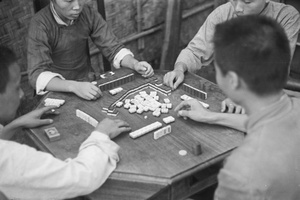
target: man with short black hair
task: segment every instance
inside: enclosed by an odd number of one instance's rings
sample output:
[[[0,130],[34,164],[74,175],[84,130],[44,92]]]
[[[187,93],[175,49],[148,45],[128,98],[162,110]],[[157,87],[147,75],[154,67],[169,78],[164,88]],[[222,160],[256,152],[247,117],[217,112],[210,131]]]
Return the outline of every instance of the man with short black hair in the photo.
[[[23,95],[23,91],[20,87],[21,73],[14,54],[10,49],[0,46],[0,148],[0,191],[10,199],[42,200],[45,199],[65,199],[88,194],[100,187],[116,167],[119,158],[118,154],[119,146],[111,140],[123,132],[131,130],[128,124],[121,120],[117,120],[105,119],[100,122],[92,133],[82,144],[79,149],[79,152],[76,158],[63,161],[56,158],[50,154],[37,151],[33,148],[10,141],[4,140],[10,137],[17,128],[27,128],[52,123],[51,119],[40,119],[41,115],[52,108],[47,107],[36,110],[9,123],[14,118],[21,99]]]
[[[212,62],[214,58],[213,37],[216,25],[231,19],[247,15],[253,15],[266,16],[276,20],[284,29],[289,40],[289,44],[291,51],[291,58],[292,58],[296,45],[298,35],[300,28],[300,13],[292,6],[270,0],[231,0],[228,2],[218,7],[213,11],[209,15],[194,37],[189,43],[187,47],[182,50],[177,59],[174,66],[174,70],[167,73],[164,77],[164,83],[169,86],[175,89],[184,81],[184,74],[186,71],[195,72],[204,66],[208,66]],[[233,103],[230,99],[227,99],[222,102],[221,112],[225,113],[216,114],[213,123],[230,127],[243,131],[245,131],[244,122],[247,118],[243,115],[236,116],[227,114],[230,113],[244,114],[244,109],[239,105]],[[203,121],[209,120],[203,116]]]
[[[288,39],[283,28],[274,20],[260,16],[249,15],[233,19],[217,25],[214,37],[214,55],[217,83],[224,93],[236,103],[244,107],[249,118],[246,123],[246,137],[244,141],[227,159],[218,176],[218,187],[215,194],[215,200],[261,200],[265,199],[280,200],[293,200],[300,199],[300,159],[299,155],[300,137],[300,99],[288,97],[283,90],[288,74],[290,58],[290,49]],[[201,105],[196,101],[187,101],[182,103],[175,109],[180,116],[184,116],[197,120],[197,115],[203,115]],[[189,110],[180,110],[187,106]],[[214,114],[207,111],[206,115]]]
[[[135,59],[133,53],[122,44],[119,41],[100,14],[95,10],[86,4],[85,0],[51,0],[50,4],[35,14],[31,20],[29,28],[27,54],[29,82],[38,95],[42,95],[49,91],[71,92],[84,99],[90,100],[94,100],[101,97],[102,93],[97,86],[87,81],[88,73],[92,71],[89,50],[88,39],[90,38],[103,55],[108,59],[114,68],[126,67],[134,70],[145,77],[149,77],[153,75],[153,69],[151,65],[144,61],[139,61]]]

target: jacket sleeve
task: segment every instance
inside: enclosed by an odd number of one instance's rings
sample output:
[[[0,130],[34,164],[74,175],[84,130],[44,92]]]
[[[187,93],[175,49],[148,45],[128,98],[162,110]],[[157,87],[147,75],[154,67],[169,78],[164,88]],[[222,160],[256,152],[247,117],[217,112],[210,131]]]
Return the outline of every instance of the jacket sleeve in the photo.
[[[51,56],[51,49],[45,25],[44,25],[34,18],[33,18],[30,23],[28,32],[27,49],[27,67],[29,81],[30,85],[34,88],[36,88],[36,82],[38,78],[41,73],[47,71],[51,71],[50,67],[53,63]]]
[[[89,14],[91,19],[89,20],[91,29],[91,38],[94,43],[105,57],[112,63],[117,53],[123,48],[124,48],[124,45],[120,43],[118,39],[109,27],[105,20],[102,17],[99,13],[94,10],[92,9],[94,8],[87,7],[88,11],[87,14]]]
[[[94,131],[84,143],[80,147],[79,153],[77,157],[73,159],[68,159],[64,161],[55,158],[50,154],[41,152],[25,145],[21,145],[15,142],[0,140],[0,150],[1,154],[0,161],[0,189],[9,199],[17,199],[32,200],[37,199],[41,200],[46,199],[65,199],[88,194],[101,186],[115,168],[119,159],[118,154],[119,146],[109,139],[107,135]]]

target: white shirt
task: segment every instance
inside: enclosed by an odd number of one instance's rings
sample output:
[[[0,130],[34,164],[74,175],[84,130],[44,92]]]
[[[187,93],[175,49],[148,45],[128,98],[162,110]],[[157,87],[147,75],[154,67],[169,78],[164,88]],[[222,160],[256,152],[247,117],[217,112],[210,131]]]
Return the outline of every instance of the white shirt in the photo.
[[[45,89],[50,80],[55,77],[58,77],[64,80],[66,79],[58,73],[54,73],[49,71],[44,71],[46,72],[42,72],[38,77],[36,83],[36,93],[39,95],[43,95],[49,91],[45,91]],[[134,56],[132,52],[128,49],[126,48],[122,48],[116,55],[114,58],[113,62],[113,66],[117,69],[120,68],[120,64],[123,59],[126,55],[129,55]],[[59,16],[55,10],[52,2],[50,2],[50,5],[51,11],[55,19],[55,20],[58,24],[67,26],[72,25],[74,21],[72,20],[70,23],[70,24],[65,23]]]
[[[13,141],[0,140],[0,191],[10,199],[30,200],[59,199],[65,199],[88,194],[101,186],[116,167],[116,165],[119,160],[118,154],[119,146],[108,138],[108,136],[95,130],[83,143],[80,147],[79,152],[76,158],[63,161],[52,156],[51,154],[38,151],[26,145],[22,145]]]

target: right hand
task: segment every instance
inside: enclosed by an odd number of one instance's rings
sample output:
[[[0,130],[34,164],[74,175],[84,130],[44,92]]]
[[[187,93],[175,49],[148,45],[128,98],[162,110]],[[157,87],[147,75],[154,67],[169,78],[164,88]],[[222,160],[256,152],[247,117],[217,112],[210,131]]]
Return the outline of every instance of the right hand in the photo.
[[[180,116],[186,119],[187,118],[189,118],[195,121],[208,123],[209,117],[212,112],[204,107],[202,105],[198,100],[194,99],[189,99],[191,100],[186,100],[180,103],[174,110],[176,112],[178,112],[178,116]]]
[[[107,135],[112,139],[120,134],[120,133],[124,132],[131,131],[131,128],[128,123],[122,120],[118,119],[112,120],[114,119],[105,118],[99,123],[95,129],[95,130]]]
[[[222,105],[221,112],[233,113],[238,114],[245,114],[245,109],[241,106],[234,103],[231,99],[228,98],[223,101],[222,100]]]
[[[89,82],[74,82],[73,93],[74,93],[78,96],[84,99],[89,100],[95,100],[101,97],[102,96],[102,92],[101,91],[98,87],[93,84]]]
[[[172,88],[172,90],[175,90],[179,85],[179,84],[183,82],[184,78],[184,72],[180,70],[174,69],[174,70],[169,72],[165,74],[163,80],[164,84]]]

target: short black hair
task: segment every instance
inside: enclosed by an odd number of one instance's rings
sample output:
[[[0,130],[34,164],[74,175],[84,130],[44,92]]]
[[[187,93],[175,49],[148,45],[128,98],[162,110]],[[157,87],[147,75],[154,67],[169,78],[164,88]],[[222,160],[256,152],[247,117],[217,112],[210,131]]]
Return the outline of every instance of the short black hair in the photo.
[[[9,82],[9,76],[10,78],[9,72],[9,68],[12,64],[16,62],[17,60],[16,56],[12,50],[4,46],[1,46],[0,44],[0,94],[4,93],[8,82]]]
[[[289,72],[290,56],[290,51],[289,42],[283,28],[274,20],[268,17],[253,15],[248,15],[235,18],[217,25],[214,37],[215,61],[219,67],[222,74],[225,75],[229,71],[233,71],[238,74],[239,77],[243,79],[253,93],[260,95],[266,95],[278,92],[285,86]]]

